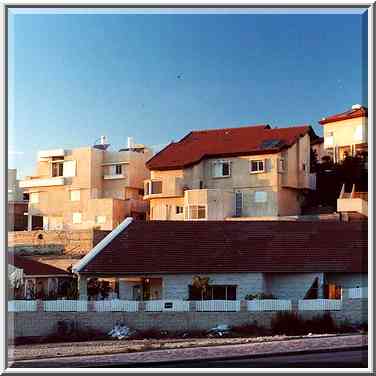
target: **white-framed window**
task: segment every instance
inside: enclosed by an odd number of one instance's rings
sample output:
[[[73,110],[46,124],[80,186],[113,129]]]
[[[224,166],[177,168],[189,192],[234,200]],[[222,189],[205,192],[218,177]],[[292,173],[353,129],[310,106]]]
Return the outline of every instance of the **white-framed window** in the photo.
[[[116,164],[115,167],[115,175],[122,175],[122,165],[120,164]]]
[[[183,206],[176,206],[176,214],[182,214],[183,212]]]
[[[257,203],[263,203],[267,202],[267,192],[263,191],[256,191],[254,195],[254,201]]]
[[[69,190],[70,201],[80,201],[80,191],[79,189]]]
[[[250,163],[250,173],[260,173],[265,171],[265,161],[263,160],[251,160]]]
[[[102,215],[97,215],[99,216],[95,216],[95,223],[98,224],[105,224],[106,222],[106,216]]]
[[[215,177],[229,177],[231,174],[231,161],[219,160],[218,161],[214,161],[212,167],[212,176]]]
[[[80,224],[82,221],[82,214],[79,212],[74,212],[72,215],[72,220],[73,224]]]
[[[39,203],[39,192],[31,192],[29,196],[29,199],[30,203],[34,204]]]
[[[59,158],[61,157],[57,157],[58,159],[59,160],[55,160],[55,157],[52,158],[51,167],[51,176],[54,177],[60,177],[64,176],[64,161]]]
[[[188,212],[187,219],[206,219],[206,206],[202,205],[190,205],[186,208],[188,208]]]

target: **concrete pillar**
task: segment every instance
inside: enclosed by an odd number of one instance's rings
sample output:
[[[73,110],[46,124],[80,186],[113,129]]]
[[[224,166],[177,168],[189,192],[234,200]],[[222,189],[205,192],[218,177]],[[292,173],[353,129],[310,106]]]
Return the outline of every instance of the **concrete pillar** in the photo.
[[[79,274],[78,279],[78,289],[79,299],[82,300],[88,300],[87,291],[87,276],[86,276]]]
[[[32,215],[29,213],[27,214],[28,218],[27,227],[28,231],[32,231]]]

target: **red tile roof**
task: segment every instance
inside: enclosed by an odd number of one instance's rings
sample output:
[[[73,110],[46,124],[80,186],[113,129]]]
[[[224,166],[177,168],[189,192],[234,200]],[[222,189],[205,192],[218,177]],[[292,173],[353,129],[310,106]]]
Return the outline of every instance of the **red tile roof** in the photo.
[[[307,125],[284,128],[277,128],[271,129],[269,125],[257,125],[235,128],[215,129],[211,130],[193,131],[188,134],[178,142],[170,144],[147,162],[147,167],[151,170],[164,170],[182,168],[197,163],[205,157],[227,157],[241,155],[250,155],[272,153],[278,152],[282,149],[292,145],[301,136],[313,131],[311,127]],[[278,143],[266,145],[267,141],[281,141]]]
[[[244,272],[367,272],[367,222],[303,222],[281,221],[134,221],[118,235],[82,268],[81,273],[106,273],[110,275],[129,274],[176,273],[221,273]]]
[[[319,121],[320,124],[323,125],[328,123],[340,121],[359,117],[367,117],[368,115],[368,110],[365,106],[361,106],[358,108],[354,108],[345,112],[326,117]]]
[[[36,275],[41,276],[47,276],[51,275],[62,276],[72,276],[72,274],[66,271],[52,266],[44,263],[22,257],[11,254],[8,254],[8,260],[9,264],[13,265],[18,268],[23,269],[25,275],[30,276]]]

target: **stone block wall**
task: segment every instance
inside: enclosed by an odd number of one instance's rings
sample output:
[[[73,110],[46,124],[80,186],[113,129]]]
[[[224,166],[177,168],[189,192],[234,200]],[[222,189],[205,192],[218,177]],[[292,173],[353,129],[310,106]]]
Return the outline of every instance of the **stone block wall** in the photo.
[[[8,248],[16,253],[15,254],[32,256],[33,255],[57,255],[55,256],[67,255],[81,257],[88,253],[96,244],[108,234],[108,231],[96,230],[90,229],[88,230],[76,230],[68,231],[64,230],[40,231],[20,231],[8,232]]]

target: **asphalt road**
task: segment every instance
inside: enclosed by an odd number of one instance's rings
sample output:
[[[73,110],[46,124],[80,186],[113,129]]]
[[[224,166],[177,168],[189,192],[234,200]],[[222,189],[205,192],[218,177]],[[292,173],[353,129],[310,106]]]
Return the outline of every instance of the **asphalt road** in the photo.
[[[368,349],[356,350],[336,351],[324,353],[316,353],[293,355],[269,356],[265,357],[240,359],[216,360],[196,361],[191,362],[187,361],[168,365],[167,367],[187,367],[185,368],[206,367],[214,368],[221,367],[227,367],[234,368],[238,367],[251,368],[313,368],[362,368],[367,368],[367,363]],[[153,367],[166,367],[166,365],[155,365],[154,363]]]

